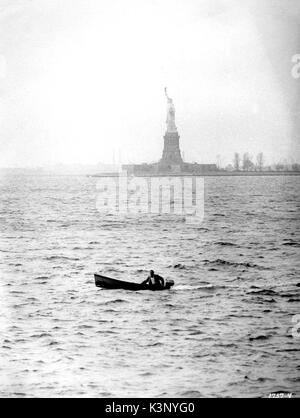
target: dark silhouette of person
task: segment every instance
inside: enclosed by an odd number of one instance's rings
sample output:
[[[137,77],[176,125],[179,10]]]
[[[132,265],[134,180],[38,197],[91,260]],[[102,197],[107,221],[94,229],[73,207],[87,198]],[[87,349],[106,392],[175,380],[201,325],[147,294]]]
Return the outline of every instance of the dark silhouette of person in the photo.
[[[142,282],[142,285],[148,285],[150,289],[156,290],[157,289],[163,289],[165,285],[164,282],[164,278],[156,274],[155,274],[153,270],[150,270],[150,274],[146,280]]]

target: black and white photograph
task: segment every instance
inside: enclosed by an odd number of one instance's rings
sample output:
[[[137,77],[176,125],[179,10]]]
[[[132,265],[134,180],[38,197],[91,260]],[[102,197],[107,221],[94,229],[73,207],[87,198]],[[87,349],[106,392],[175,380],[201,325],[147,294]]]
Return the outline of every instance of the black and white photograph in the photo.
[[[200,416],[199,400],[205,398],[300,398],[300,1],[293,0],[0,0],[0,398],[101,398],[103,414],[127,416],[177,414]]]

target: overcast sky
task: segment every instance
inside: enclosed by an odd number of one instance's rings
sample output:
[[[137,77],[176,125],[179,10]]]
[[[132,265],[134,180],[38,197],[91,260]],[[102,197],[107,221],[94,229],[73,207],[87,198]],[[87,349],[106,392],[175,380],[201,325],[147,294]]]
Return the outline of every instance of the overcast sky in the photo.
[[[225,163],[230,162],[235,151],[242,153],[247,151],[254,156],[262,150],[270,163],[282,159],[300,160],[300,78],[292,78],[292,57],[300,52],[300,0],[55,0],[0,0],[0,166],[37,166],[56,163],[85,163],[112,162],[114,149],[118,158],[120,152],[123,162],[155,161],[161,157],[166,115],[165,85],[175,104],[177,125],[181,139],[181,147],[187,161],[214,162],[219,154]]]

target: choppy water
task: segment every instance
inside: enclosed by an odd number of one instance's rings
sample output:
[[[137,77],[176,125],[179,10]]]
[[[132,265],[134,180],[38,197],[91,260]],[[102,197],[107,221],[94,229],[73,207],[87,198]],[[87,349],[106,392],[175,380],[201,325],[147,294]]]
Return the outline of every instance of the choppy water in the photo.
[[[96,179],[81,177],[12,177],[0,178],[1,201],[0,206],[0,275],[0,396],[169,396],[173,397],[208,396],[268,396],[269,392],[284,391],[300,395],[300,339],[292,336],[292,316],[299,313],[300,177],[270,177],[206,178],[205,219],[201,225],[187,226],[185,222],[162,219],[158,216],[125,221],[101,216],[96,209]],[[175,289],[164,292],[132,292],[96,289],[92,273],[101,271],[113,277],[142,281],[150,268],[154,268],[161,274],[176,281]]]

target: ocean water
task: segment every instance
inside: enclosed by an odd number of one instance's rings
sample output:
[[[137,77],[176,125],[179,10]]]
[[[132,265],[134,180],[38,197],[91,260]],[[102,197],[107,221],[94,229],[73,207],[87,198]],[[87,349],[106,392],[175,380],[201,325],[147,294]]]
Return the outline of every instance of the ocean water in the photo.
[[[181,218],[155,216],[120,219],[99,213],[96,208],[96,179],[80,176],[9,176],[0,178],[0,397],[19,396],[140,397],[267,396],[272,392],[291,392],[298,397],[300,393],[300,335],[295,332],[295,315],[299,314],[300,226],[300,177],[229,177],[205,179],[205,218],[201,224],[189,225]],[[98,271],[116,278],[138,281],[145,279],[150,268],[177,282],[172,290],[161,292],[130,292],[123,290],[104,290],[95,288],[93,274]]]

